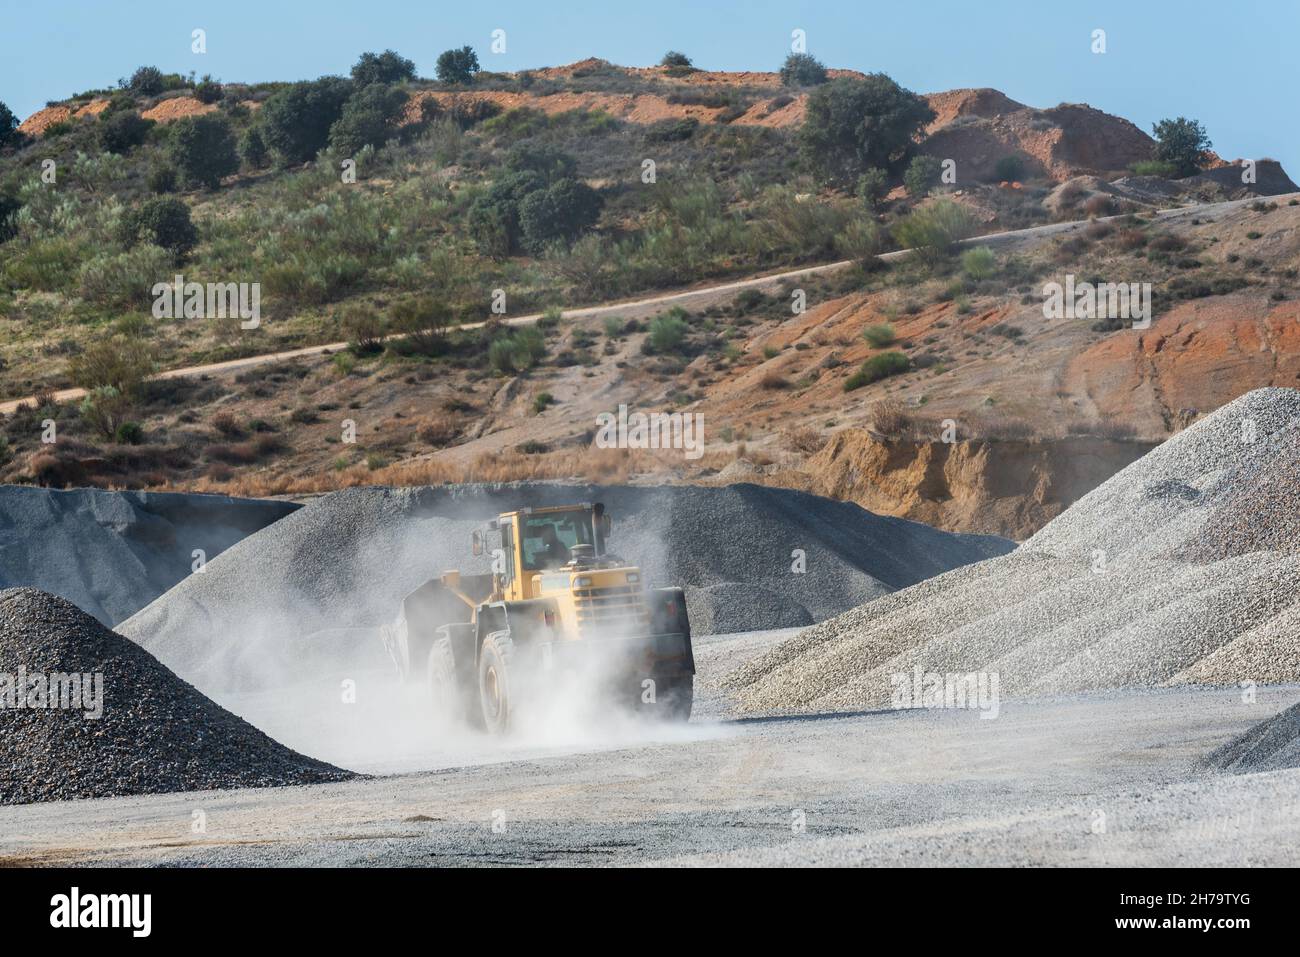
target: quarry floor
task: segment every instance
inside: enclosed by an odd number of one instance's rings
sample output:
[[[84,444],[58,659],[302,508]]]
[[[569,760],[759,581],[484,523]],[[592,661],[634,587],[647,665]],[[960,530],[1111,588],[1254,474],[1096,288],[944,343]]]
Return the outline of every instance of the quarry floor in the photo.
[[[978,711],[930,710],[745,718],[728,717],[726,698],[709,686],[713,678],[792,632],[766,632],[696,640],[701,687],[695,716],[687,727],[625,726],[563,729],[546,741],[493,742],[474,738],[451,750],[416,745],[393,730],[396,744],[365,763],[359,741],[343,742],[333,754],[308,752],[375,775],[342,784],[77,801],[0,808],[0,864],[187,866],[676,865],[1296,865],[1300,854],[1300,770],[1230,776],[1191,770],[1195,760],[1247,728],[1300,700],[1300,685],[1262,687],[1250,703],[1235,689],[1178,688],[1002,702],[995,720],[980,719]],[[266,700],[244,702],[263,729],[300,748]]]

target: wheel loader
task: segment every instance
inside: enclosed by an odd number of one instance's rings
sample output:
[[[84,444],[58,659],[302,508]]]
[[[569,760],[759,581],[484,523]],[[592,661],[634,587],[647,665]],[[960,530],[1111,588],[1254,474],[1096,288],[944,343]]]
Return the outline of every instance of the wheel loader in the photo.
[[[398,620],[383,629],[383,640],[404,680],[424,682],[438,718],[500,734],[526,723],[529,710],[548,694],[571,693],[568,676],[598,676],[590,693],[610,694],[634,710],[671,721],[688,721],[693,703],[694,663],[689,623],[682,588],[646,588],[642,573],[606,550],[613,522],[601,503],[527,508],[503,513],[470,536],[474,556],[491,555],[493,572],[474,575],[449,570],[406,596]]]

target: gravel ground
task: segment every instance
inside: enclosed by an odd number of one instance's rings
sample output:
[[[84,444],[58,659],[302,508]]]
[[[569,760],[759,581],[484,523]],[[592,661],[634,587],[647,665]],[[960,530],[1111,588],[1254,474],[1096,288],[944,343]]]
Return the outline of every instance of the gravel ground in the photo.
[[[259,787],[343,780],[354,775],[290,751],[244,721],[215,705],[140,649],[61,598],[30,588],[0,590],[0,684],[22,689],[23,709],[10,699],[0,706],[0,804],[240,787]],[[75,708],[33,707],[53,700],[32,695],[32,678],[47,682],[53,674],[102,675],[102,695],[77,696]]]
[[[238,541],[298,509],[294,503],[233,498],[217,495],[105,491],[94,489],[58,490],[18,486],[0,486],[0,588],[31,586],[62,596],[109,626],[122,621],[191,574],[196,548],[212,559]]]
[[[1086,496],[1011,554],[952,571],[814,626],[728,676],[724,682],[748,711],[816,711],[889,706],[896,674],[997,673],[1004,695],[1045,695],[1102,689],[1188,683],[1290,682],[1300,680],[1300,547],[1300,391],[1263,388],[1234,401],[1154,450]]]
[[[486,572],[488,559],[469,557],[469,531],[500,511],[511,507],[602,500],[616,521],[610,548],[645,569],[649,584],[706,587],[735,581],[766,590],[780,599],[768,627],[790,623],[798,608],[815,621],[957,566],[1009,551],[1013,544],[995,537],[951,535],[914,522],[873,515],[858,506],[791,491],[753,486],[633,488],[524,484],[520,485],[348,490],[322,498],[234,547],[123,624],[122,631],[204,692],[281,686],[311,671],[344,676],[385,663],[378,641],[343,647],[315,639],[329,630],[375,627],[394,618],[405,595],[446,568]],[[740,590],[737,611],[711,609],[715,627],[753,626],[755,615],[750,593]],[[793,574],[794,550],[803,550],[806,572]]]

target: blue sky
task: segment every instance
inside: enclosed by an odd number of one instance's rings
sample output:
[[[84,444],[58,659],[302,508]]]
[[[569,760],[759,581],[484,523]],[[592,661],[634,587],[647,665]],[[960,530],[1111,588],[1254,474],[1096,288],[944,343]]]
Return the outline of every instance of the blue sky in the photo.
[[[1300,4],[1297,0],[1135,0],[1085,3],[979,0],[800,2],[717,0],[706,5],[683,0],[476,2],[445,3],[438,0],[223,0],[216,2],[145,0],[1,0],[0,99],[23,118],[50,100],[113,83],[144,63],[170,71],[208,73],[226,81],[293,80],[346,72],[361,51],[395,48],[430,76],[439,51],[468,43],[477,49],[485,69],[509,70],[558,64],[596,55],[624,65],[651,65],[669,48],[684,50],[702,68],[770,70],[788,53],[791,29],[806,30],[809,51],[829,66],[886,72],[913,91],[930,92],[965,86],[991,86],[1035,107],[1081,101],[1132,120],[1147,131],[1160,117],[1184,115],[1203,121],[1220,155],[1280,158],[1294,177],[1300,171],[1299,72]],[[1108,53],[1090,53],[1090,34],[1098,28],[1106,30]],[[507,53],[489,54],[491,31],[506,30]],[[191,53],[191,30],[206,29],[208,53]]]

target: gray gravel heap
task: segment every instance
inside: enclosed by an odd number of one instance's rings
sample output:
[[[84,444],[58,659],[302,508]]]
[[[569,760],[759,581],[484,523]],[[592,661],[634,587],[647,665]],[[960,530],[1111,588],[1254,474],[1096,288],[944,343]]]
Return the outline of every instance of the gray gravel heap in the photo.
[[[30,586],[63,596],[107,625],[121,622],[190,574],[196,548],[211,559],[241,539],[299,508],[293,503],[232,498],[218,495],[105,491],[94,489],[58,490],[18,486],[0,486],[0,588]]]
[[[357,488],[326,496],[238,544],[123,624],[121,631],[206,692],[276,685],[315,671],[336,672],[386,663],[379,639],[359,643],[352,654],[328,660],[312,636],[333,629],[375,627],[393,619],[404,596],[445,569],[488,572],[488,558],[470,556],[469,532],[500,512],[522,506],[602,501],[614,517],[610,549],[644,569],[648,585],[706,587],[734,581],[778,595],[774,628],[801,610],[815,621],[960,565],[1007,552],[1014,544],[996,537],[953,535],[914,522],[874,515],[855,505],[793,491],[748,485],[723,487],[601,487],[522,483],[414,488]],[[760,623],[762,607],[744,609],[746,627]],[[726,609],[712,613],[712,627],[731,627]],[[806,572],[792,573],[796,550],[802,550]]]
[[[954,570],[814,626],[725,678],[746,711],[823,710],[889,706],[892,676],[915,670],[945,674],[996,672],[1004,695],[1049,694],[1185,683],[1283,682],[1300,680],[1300,468],[1300,391],[1271,387],[1246,394],[1168,441],[1084,497],[1010,555]]]
[[[84,709],[0,707],[0,804],[243,787],[281,786],[347,779],[355,775],[291,751],[200,694],[141,649],[59,597],[30,588],[0,590],[0,675],[33,677],[54,674],[103,674],[103,706],[100,718],[88,718]]]
[[[687,588],[686,602],[693,633],[703,635],[715,635],[799,627],[813,624],[813,618],[802,605],[765,588],[736,582],[726,582],[721,584]]]
[[[1212,752],[1204,762],[1208,768],[1243,773],[1300,768],[1300,703],[1256,725],[1240,736]]]

